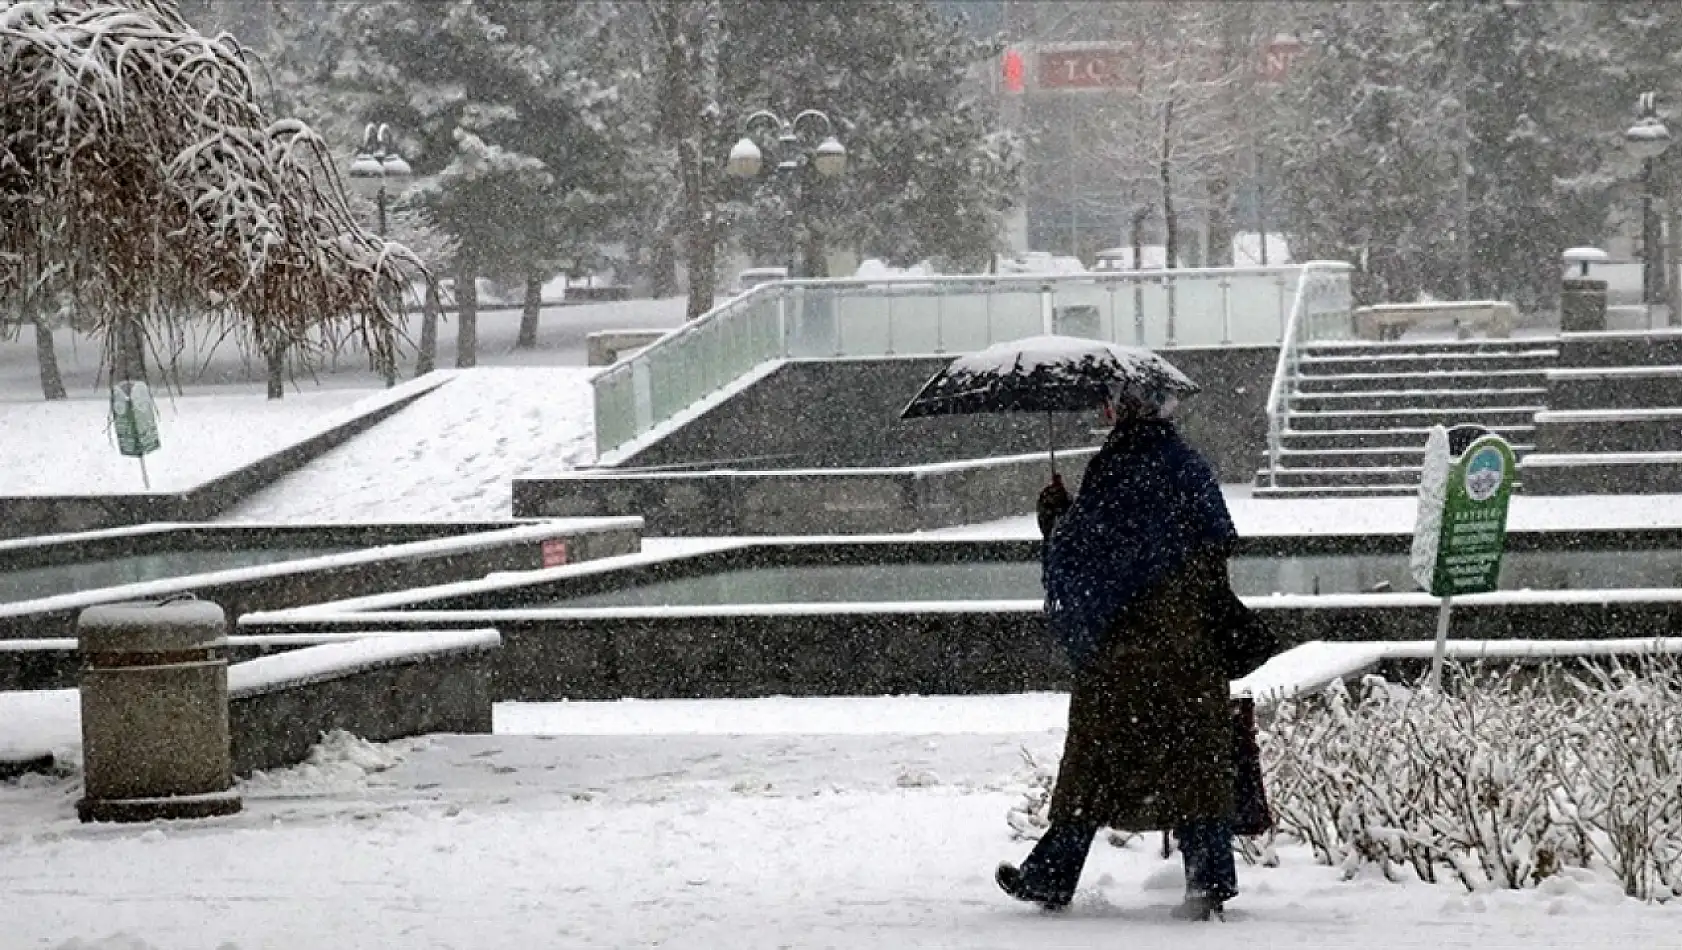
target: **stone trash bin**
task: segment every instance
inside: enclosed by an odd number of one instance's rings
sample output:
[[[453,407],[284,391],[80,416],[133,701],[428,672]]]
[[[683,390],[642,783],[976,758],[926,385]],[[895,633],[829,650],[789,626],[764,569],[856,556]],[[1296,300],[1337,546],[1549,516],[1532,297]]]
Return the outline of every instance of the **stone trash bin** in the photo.
[[[242,809],[241,797],[232,788],[227,672],[227,623],[223,610],[214,603],[189,599],[104,604],[83,610],[78,619],[79,646],[85,663],[79,680],[84,767],[84,796],[76,806],[81,821],[142,821],[229,815]]]

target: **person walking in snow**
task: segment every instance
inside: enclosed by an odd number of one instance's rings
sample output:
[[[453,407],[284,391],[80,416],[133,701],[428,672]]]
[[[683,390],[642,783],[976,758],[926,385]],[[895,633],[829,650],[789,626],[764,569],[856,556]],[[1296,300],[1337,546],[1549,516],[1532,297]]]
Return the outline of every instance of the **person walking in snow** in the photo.
[[[1042,560],[1048,622],[1075,670],[1064,753],[1050,803],[1050,826],[1022,865],[1000,864],[995,881],[1009,896],[1057,910],[1070,902],[1098,829],[1173,830],[1183,856],[1188,889],[1175,917],[1205,920],[1238,893],[1231,843],[1234,810],[1233,729],[1229,679],[1259,665],[1275,648],[1271,642],[1257,644],[1253,619],[1231,590],[1225,563],[1237,537],[1214,471],[1168,421],[1177,403],[1172,396],[1127,385],[1113,387],[1103,413],[1114,429],[1089,464],[1073,502],[1060,484],[1046,487],[1039,500],[1042,529],[1048,531]]]

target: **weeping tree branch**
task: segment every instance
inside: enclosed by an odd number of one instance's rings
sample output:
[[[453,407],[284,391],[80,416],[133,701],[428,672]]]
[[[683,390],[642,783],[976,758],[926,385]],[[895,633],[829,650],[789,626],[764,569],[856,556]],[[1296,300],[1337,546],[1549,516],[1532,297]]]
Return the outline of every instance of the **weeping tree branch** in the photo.
[[[394,303],[415,279],[432,282],[423,263],[405,247],[382,240],[356,224],[326,144],[301,121],[268,118],[257,100],[245,52],[230,35],[202,36],[183,20],[170,0],[0,0],[0,305],[16,305],[26,293],[26,262],[73,263],[70,291],[84,320],[110,341],[169,338],[190,316],[212,320],[259,349],[307,345],[312,330],[337,323],[361,337],[375,367],[395,361],[399,322]]]

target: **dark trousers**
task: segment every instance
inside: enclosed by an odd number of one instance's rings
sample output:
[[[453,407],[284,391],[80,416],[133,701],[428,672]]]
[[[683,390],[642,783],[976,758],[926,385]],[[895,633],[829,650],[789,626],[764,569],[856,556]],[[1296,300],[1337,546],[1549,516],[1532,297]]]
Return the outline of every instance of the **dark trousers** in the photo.
[[[1231,844],[1232,834],[1230,822],[1225,819],[1195,819],[1178,826],[1174,832],[1184,862],[1188,893],[1224,901],[1237,894],[1236,866]],[[1050,893],[1071,894],[1075,891],[1092,843],[1099,829],[1097,825],[1071,822],[1050,825],[1020,869],[1024,877],[1037,890]]]

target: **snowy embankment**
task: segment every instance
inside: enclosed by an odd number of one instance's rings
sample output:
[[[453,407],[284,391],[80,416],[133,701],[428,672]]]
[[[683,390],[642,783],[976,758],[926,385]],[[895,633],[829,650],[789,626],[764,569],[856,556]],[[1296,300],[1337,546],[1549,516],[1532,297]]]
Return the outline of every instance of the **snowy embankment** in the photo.
[[[445,387],[242,502],[223,521],[357,521],[493,520],[511,517],[512,480],[531,473],[573,468],[594,460],[593,392],[589,383],[596,370],[580,367],[484,368],[459,372]]]
[[[38,779],[0,787],[0,891],[16,896],[0,909],[7,946],[115,950],[421,946],[495,948],[564,947],[961,947],[982,950],[1038,946],[1194,950],[1281,946],[1409,950],[1493,947],[1669,946],[1681,922],[1677,910],[1625,900],[1603,875],[1574,872],[1539,890],[1465,895],[1457,885],[1392,884],[1367,875],[1348,882],[1301,849],[1284,847],[1279,868],[1240,867],[1242,894],[1222,924],[1179,924],[1166,915],[1183,887],[1177,864],[1153,853],[1154,837],[1125,849],[1098,844],[1076,903],[1067,914],[1048,916],[1002,897],[990,880],[996,861],[1020,859],[1028,845],[1012,840],[1003,818],[1026,785],[1020,752],[1053,755],[1061,742],[1059,698],[1027,697],[560,704],[499,708],[497,726],[535,735],[444,736],[373,746],[335,735],[304,765],[244,782],[245,814],[189,825],[80,827],[73,819],[74,781]]]

